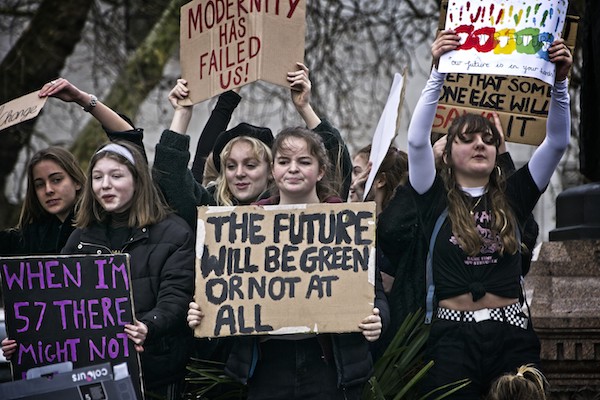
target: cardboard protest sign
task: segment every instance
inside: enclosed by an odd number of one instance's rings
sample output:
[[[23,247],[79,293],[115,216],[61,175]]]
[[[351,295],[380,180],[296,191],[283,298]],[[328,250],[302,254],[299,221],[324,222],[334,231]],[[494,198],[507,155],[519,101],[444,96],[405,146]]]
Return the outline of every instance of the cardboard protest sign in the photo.
[[[446,133],[451,123],[454,118],[467,112],[481,114],[489,119],[493,118],[492,112],[496,112],[500,117],[506,140],[512,142],[539,145],[545,137],[547,116],[550,102],[551,87],[544,83],[533,79],[488,75],[458,74],[448,74],[442,90],[432,129],[433,132]]]
[[[456,50],[446,53],[440,59],[439,72],[468,73],[479,73],[533,77],[553,85],[555,78],[555,65],[549,61],[548,49],[554,40],[560,36],[567,17],[568,0],[505,0],[500,3],[489,0],[454,0],[449,3],[446,15],[446,29],[453,29],[461,38],[461,44]]]
[[[534,78],[485,74],[448,73],[440,96],[439,103],[431,132],[440,133],[447,133],[449,126],[454,118],[468,112],[480,114],[492,120],[492,112],[496,112],[499,116],[504,132],[506,140],[511,142],[534,145],[539,145],[545,137],[547,116],[550,102],[551,86],[544,82]],[[578,17],[568,16],[562,35],[567,45],[573,53],[575,47],[578,21]],[[439,23],[439,29],[443,29],[446,22],[446,9],[449,1],[443,0]]]
[[[211,337],[240,335],[345,332],[358,331],[358,323],[371,313],[374,305],[375,253],[375,203],[318,204],[292,206],[200,207],[198,213],[196,277],[195,299],[204,313],[201,325],[195,331],[196,337]]]
[[[36,91],[23,96],[1,105],[0,106],[0,131],[20,123],[34,118],[38,115],[45,104],[47,97],[40,98],[38,95],[39,91]]]
[[[183,78],[187,80],[190,93],[188,99],[180,104],[192,105],[234,88],[259,80],[289,87],[287,80],[287,72],[297,70],[296,62],[302,62],[304,58],[305,26],[306,5],[304,0],[253,0],[249,2],[220,0],[195,0],[181,7],[180,32],[180,62]]]
[[[123,325],[134,322],[134,310],[130,289],[129,254],[113,254],[96,256],[40,256],[0,258],[0,273],[5,308],[8,337],[16,340],[18,346],[10,361],[14,379],[23,379],[30,368],[70,361],[76,369],[108,361],[114,365],[126,362],[138,394],[138,398],[142,398],[141,375],[138,355],[124,331]]]
[[[405,88],[405,77],[406,70],[402,75],[398,73],[395,74],[384,110],[380,118],[373,137],[371,151],[369,157],[372,167],[366,182],[363,197],[364,202],[369,192],[380,167],[388,151],[388,150],[396,135],[400,125],[400,112],[404,100]]]

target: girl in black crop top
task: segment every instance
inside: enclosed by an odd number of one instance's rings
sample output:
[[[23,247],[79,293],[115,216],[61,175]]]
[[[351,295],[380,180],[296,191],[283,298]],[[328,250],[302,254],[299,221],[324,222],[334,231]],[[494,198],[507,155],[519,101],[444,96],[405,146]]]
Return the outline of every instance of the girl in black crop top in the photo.
[[[448,214],[436,238],[433,254],[433,278],[438,305],[427,348],[428,356],[435,363],[425,379],[423,393],[467,377],[472,382],[449,398],[478,399],[485,395],[491,382],[498,376],[526,363],[539,363],[540,344],[518,302],[521,265],[519,253],[518,226],[524,222],[548,184],[552,175],[569,143],[570,131],[570,114],[567,76],[572,62],[571,54],[561,38],[549,46],[548,57],[557,66],[548,115],[546,137],[525,166],[503,181],[496,167],[498,148],[502,139],[502,127],[496,113],[491,121],[479,114],[466,114],[455,119],[450,127],[443,157],[442,171],[437,175],[429,137],[445,75],[434,67],[413,114],[408,134],[409,183],[417,199],[417,206],[426,234],[431,235],[439,215],[447,208]],[[454,31],[442,31],[433,43],[432,52],[435,66],[442,54],[458,48],[461,39]]]

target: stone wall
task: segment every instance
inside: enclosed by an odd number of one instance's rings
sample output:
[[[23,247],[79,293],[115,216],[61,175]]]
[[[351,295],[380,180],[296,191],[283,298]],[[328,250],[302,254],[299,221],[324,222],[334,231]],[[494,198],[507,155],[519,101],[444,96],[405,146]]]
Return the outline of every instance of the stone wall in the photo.
[[[573,400],[600,399],[600,240],[573,240],[557,242],[543,242],[537,260],[532,263],[531,271],[526,278],[526,292],[530,304],[533,323],[541,342],[542,368],[550,384],[550,399]]]

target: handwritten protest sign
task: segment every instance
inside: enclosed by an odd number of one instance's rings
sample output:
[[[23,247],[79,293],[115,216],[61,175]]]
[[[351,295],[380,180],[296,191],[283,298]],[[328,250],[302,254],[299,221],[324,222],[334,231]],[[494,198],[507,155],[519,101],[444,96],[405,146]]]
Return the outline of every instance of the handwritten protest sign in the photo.
[[[187,80],[190,94],[187,100],[179,103],[189,105],[197,103],[233,88],[239,87],[257,80],[262,80],[289,88],[287,72],[296,70],[296,62],[302,62],[304,57],[305,19],[306,6],[304,0],[254,0],[250,1],[204,0],[195,0],[181,7],[180,38],[180,62],[183,78]]]
[[[20,123],[34,118],[39,114],[47,99],[47,97],[40,98],[38,95],[39,91],[36,91],[23,96],[1,105],[0,106],[0,131]]]
[[[116,365],[126,361],[140,399],[142,395],[140,380],[139,360],[132,341],[127,338],[123,326],[134,321],[133,304],[130,289],[129,266],[129,254],[94,256],[44,256],[0,258],[2,289],[5,306],[8,337],[16,340],[18,346],[11,360],[14,379],[24,379],[27,369],[68,361],[72,362],[75,368],[107,362]]]
[[[373,137],[371,151],[369,157],[372,167],[366,182],[363,197],[363,201],[366,199],[380,167],[396,135],[400,125],[400,112],[404,99],[405,88],[404,84],[405,80],[405,70],[403,74],[395,73],[389,95],[383,112],[380,118]]]
[[[461,44],[458,49],[444,54],[439,60],[439,70],[443,72],[466,73],[479,73],[533,77],[550,84],[554,84],[555,72],[554,64],[549,61],[548,49],[552,42],[560,36],[567,16],[568,0],[505,0],[500,3],[489,0],[452,0],[448,5],[446,16],[446,29],[453,29],[461,38]]]
[[[194,331],[197,337],[210,337],[238,335],[343,332],[358,331],[358,323],[372,312],[374,300],[375,236],[375,204],[369,203],[317,204],[291,207],[280,206],[200,207],[198,215],[196,284],[195,297],[204,314],[201,325]]]
[[[481,114],[489,119],[493,118],[492,112],[497,112],[500,118],[505,135],[506,140],[512,142],[539,145],[545,137],[546,123],[550,100],[550,86],[537,80],[502,76],[463,74],[448,74],[442,90],[432,129],[433,132],[445,133],[454,118],[467,112]]]
[[[549,107],[551,86],[535,78],[500,75],[482,74],[449,73],[440,94],[439,103],[433,125],[432,131],[436,133],[447,133],[448,128],[454,118],[468,112],[479,114],[492,119],[492,112],[496,112],[499,116],[504,132],[506,140],[511,142],[534,145],[539,145],[545,137],[547,117]],[[562,36],[573,53],[575,46],[577,33],[578,17],[568,15]],[[443,29],[446,22],[446,10],[448,6],[448,0],[443,0],[441,6],[439,29]]]

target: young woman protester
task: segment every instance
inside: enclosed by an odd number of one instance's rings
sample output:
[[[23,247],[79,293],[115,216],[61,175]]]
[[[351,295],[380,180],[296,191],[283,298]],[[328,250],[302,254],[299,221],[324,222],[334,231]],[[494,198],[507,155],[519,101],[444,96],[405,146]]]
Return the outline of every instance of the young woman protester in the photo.
[[[378,339],[388,314],[385,297],[379,284],[373,313],[357,324],[363,333],[339,334],[302,335],[262,338],[256,336],[236,337],[225,368],[228,374],[248,386],[248,399],[359,399],[363,388],[372,371],[372,365],[368,343]],[[277,195],[261,200],[256,204],[269,205],[309,204],[323,202],[338,203],[343,202],[329,185],[330,160],[319,136],[305,128],[287,128],[277,135],[273,147],[273,178],[278,191]],[[195,329],[201,322],[203,314],[196,303],[191,303],[188,313],[188,325]]]
[[[147,391],[171,399],[179,399],[187,361],[191,337],[185,323],[186,308],[193,294],[194,266],[194,234],[181,218],[169,212],[151,178],[146,160],[137,146],[121,141],[102,146],[91,159],[86,184],[76,218],[76,228],[63,250],[62,254],[93,254],[121,252],[130,254],[130,267],[135,308],[136,320],[125,326],[125,332],[140,353],[142,370]]]
[[[164,131],[158,144],[155,157],[154,170],[156,180],[166,197],[168,204],[192,226],[196,225],[196,205],[246,205],[268,195],[271,160],[270,152],[273,136],[270,129],[243,123],[227,131],[221,131],[215,140],[199,140],[199,146],[212,145],[212,161],[219,175],[214,186],[207,188],[197,184],[199,167],[197,162],[199,151],[197,150],[193,168],[196,183],[187,169],[189,161],[189,136],[185,135],[192,115],[192,106],[181,106],[176,102],[187,97],[188,91],[185,81],[180,79],[169,95],[169,99],[175,111],[170,129]],[[288,73],[293,104],[309,129],[313,130],[321,136],[334,163],[339,190],[347,192],[350,184],[351,162],[347,149],[338,131],[326,120],[321,120],[310,105],[310,94],[312,86],[308,74],[308,68],[298,62],[298,70]],[[233,91],[228,94],[228,101],[219,98],[218,109],[214,110],[203,134],[212,137],[216,129],[225,127],[236,104]],[[200,159],[210,152],[203,148]]]
[[[450,128],[444,154],[442,171],[437,175],[429,137],[441,88],[446,77],[434,68],[416,107],[408,132],[409,182],[417,200],[416,205],[426,233],[430,236],[439,217],[446,208],[449,214],[443,221],[433,249],[433,278],[438,305],[427,346],[427,357],[435,362],[425,379],[423,393],[467,377],[472,383],[454,394],[454,398],[477,399],[486,394],[492,381],[501,374],[528,363],[539,364],[540,343],[519,303],[521,266],[519,227],[529,215],[544,190],[569,143],[570,131],[570,115],[567,77],[572,61],[571,55],[561,38],[549,47],[550,60],[556,64],[556,79],[552,89],[546,137],[527,164],[503,181],[496,167],[501,128],[497,116],[495,123],[472,113],[456,118]],[[442,31],[431,46],[435,66],[441,55],[460,46],[459,37],[452,31]]]

